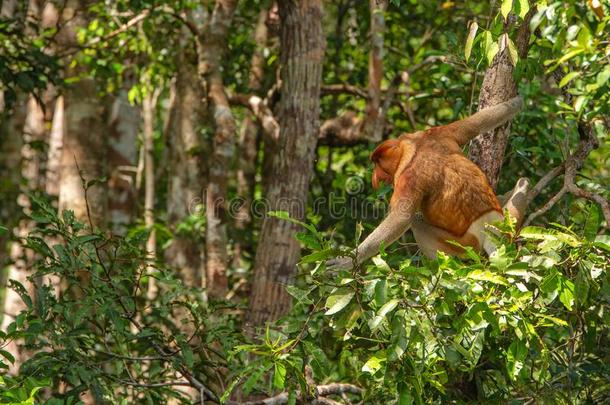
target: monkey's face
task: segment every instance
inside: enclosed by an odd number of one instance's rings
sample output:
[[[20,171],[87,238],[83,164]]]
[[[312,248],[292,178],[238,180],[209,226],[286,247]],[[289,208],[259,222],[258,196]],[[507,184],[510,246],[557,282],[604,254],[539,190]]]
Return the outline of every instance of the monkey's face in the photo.
[[[371,159],[374,163],[374,166],[372,178],[372,185],[374,189],[378,188],[381,182],[392,185],[395,173],[402,156],[402,150],[400,147],[400,142],[394,139],[382,142],[371,155]]]
[[[372,178],[372,185],[375,190],[379,188],[380,182],[387,183],[385,184],[392,185],[394,176],[386,172],[379,164],[375,164],[373,171]]]

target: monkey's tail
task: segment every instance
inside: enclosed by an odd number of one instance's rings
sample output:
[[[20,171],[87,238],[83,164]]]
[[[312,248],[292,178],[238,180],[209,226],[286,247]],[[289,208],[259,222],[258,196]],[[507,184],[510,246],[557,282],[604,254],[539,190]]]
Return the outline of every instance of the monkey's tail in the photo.
[[[455,122],[449,125],[451,127],[452,133],[456,141],[462,146],[478,134],[488,132],[512,119],[520,110],[523,104],[523,100],[521,96],[517,96],[504,102],[484,109],[464,119]]]

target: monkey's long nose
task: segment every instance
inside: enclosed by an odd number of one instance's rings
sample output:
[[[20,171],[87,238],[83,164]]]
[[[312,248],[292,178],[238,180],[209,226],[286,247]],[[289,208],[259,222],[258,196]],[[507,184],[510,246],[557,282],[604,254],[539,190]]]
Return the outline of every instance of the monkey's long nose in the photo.
[[[372,185],[373,189],[377,190],[379,186],[379,180],[376,171],[373,171],[372,178]]]

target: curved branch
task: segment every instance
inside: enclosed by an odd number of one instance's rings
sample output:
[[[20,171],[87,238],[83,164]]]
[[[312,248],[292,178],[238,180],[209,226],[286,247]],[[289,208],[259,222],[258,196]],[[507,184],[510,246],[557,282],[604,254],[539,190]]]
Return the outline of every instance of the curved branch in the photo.
[[[340,383],[330,383],[332,384],[320,385],[314,387],[315,398],[333,395],[350,394],[361,395],[363,391],[362,388],[352,384]],[[243,402],[243,403],[232,401],[227,401],[226,404],[231,405],[280,405],[287,404],[289,399],[289,392],[283,392],[275,396],[268,398],[259,400]],[[318,403],[330,403],[324,398],[317,399]],[[295,394],[297,398],[301,397],[301,392],[297,390]]]

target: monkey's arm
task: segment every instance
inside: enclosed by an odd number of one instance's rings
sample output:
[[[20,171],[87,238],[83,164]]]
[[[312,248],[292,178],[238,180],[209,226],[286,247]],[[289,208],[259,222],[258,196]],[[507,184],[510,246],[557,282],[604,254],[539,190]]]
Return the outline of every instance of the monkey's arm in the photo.
[[[447,132],[461,147],[479,134],[487,132],[503,124],[513,118],[519,112],[523,104],[523,100],[519,95],[513,98],[504,102],[484,109],[476,113],[471,116],[456,122],[446,125]]]
[[[404,202],[393,209],[379,225],[358,247],[354,253],[356,254],[356,265],[361,263],[378,253],[381,245],[387,246],[394,242],[405,232],[409,229],[413,216],[413,204]],[[326,262],[327,269],[334,271],[339,270],[345,270],[351,268],[354,263],[351,257],[341,257],[330,260]]]

